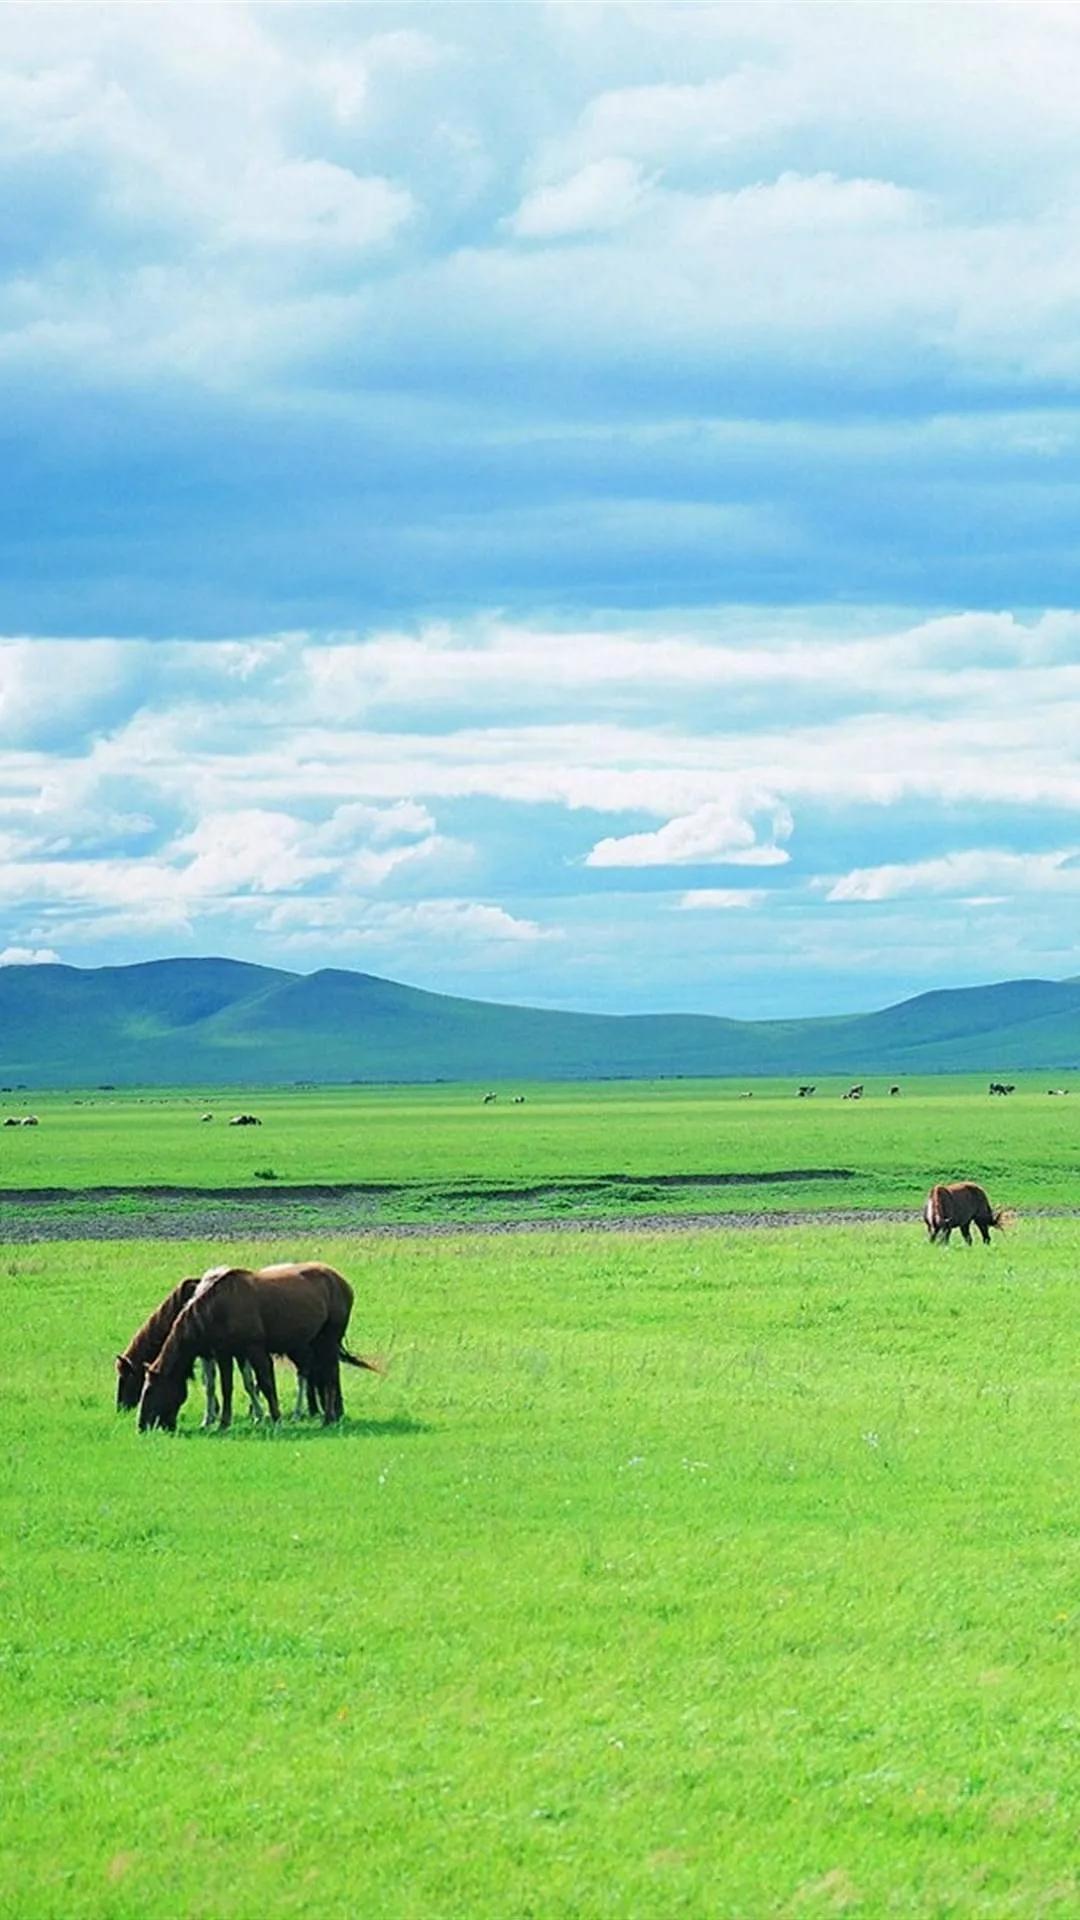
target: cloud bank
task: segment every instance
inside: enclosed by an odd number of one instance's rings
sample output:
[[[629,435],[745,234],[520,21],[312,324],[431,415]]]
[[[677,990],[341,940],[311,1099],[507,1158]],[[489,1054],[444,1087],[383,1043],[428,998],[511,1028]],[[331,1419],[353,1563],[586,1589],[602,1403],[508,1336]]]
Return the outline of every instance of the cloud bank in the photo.
[[[920,9],[695,5],[672,8],[420,4],[382,7],[7,7],[0,61],[0,407],[6,431],[0,531],[0,938],[10,955],[100,961],[169,948],[376,967],[436,987],[592,1007],[691,1006],[758,1014],[868,1004],[938,981],[1077,970],[1080,634],[1075,582],[1080,21],[1066,9],[1008,6]]]
[[[234,951],[273,961],[365,965],[438,985],[558,1003],[730,1007],[782,1003],[800,969],[827,999],[873,1001],[942,976],[1070,971],[1080,930],[1080,765],[1077,761],[1080,615],[955,615],[915,622],[838,622],[823,610],[766,615],[721,610],[707,617],[588,629],[515,625],[503,616],[348,634],[265,635],[232,642],[95,642],[84,677],[72,672],[69,642],[1,642],[0,909],[9,948],[93,961],[158,949]]]

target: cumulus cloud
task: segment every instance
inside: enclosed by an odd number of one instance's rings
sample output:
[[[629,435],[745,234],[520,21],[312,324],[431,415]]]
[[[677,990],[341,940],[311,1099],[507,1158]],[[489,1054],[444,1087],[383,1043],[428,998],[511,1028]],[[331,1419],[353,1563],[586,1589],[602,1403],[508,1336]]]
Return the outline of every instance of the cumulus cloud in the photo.
[[[320,160],[288,160],[245,175],[235,184],[220,217],[219,244],[273,248],[298,247],[357,251],[383,243],[416,212],[410,192],[381,177],[359,177],[346,168]]]
[[[772,801],[768,829],[772,837],[761,841],[753,818],[722,803],[708,803],[683,816],[671,820],[656,831],[602,839],[587,853],[587,867],[637,867],[676,866],[704,863],[762,866],[782,865],[791,857],[775,840],[790,835],[794,820],[786,808]]]
[[[0,967],[56,964],[60,962],[60,955],[51,948],[34,948],[15,946],[7,946],[0,953]]]
[[[541,240],[559,239],[585,233],[605,232],[625,223],[642,203],[647,185],[640,168],[632,161],[616,157],[591,162],[564,181],[536,188],[526,196],[505,225],[518,238]]]

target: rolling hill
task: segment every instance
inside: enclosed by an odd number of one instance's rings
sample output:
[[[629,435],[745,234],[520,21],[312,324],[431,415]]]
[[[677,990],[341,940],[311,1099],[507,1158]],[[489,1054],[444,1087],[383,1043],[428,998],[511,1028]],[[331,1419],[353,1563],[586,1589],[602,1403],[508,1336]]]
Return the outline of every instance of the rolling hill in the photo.
[[[1040,1068],[1064,1072],[1080,1060],[1080,981],[1015,981],[984,987],[930,992],[869,1015],[753,1023],[693,1015],[602,1016],[495,1005],[426,992],[370,975],[331,969],[305,975],[223,959],[178,959],[85,970],[57,964],[0,968],[0,1080],[5,1086],[172,1085],[533,1080],[790,1074],[798,1077],[974,1071],[998,1074]]]

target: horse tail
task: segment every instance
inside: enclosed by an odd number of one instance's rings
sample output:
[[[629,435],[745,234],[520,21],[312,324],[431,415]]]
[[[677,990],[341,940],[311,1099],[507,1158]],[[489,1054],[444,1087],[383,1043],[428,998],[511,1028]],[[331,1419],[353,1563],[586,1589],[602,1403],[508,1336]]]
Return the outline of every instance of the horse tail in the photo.
[[[387,1371],[386,1362],[380,1358],[371,1356],[357,1356],[348,1351],[343,1345],[339,1345],[339,1357],[340,1361],[355,1368],[371,1371],[380,1375],[385,1375]]]

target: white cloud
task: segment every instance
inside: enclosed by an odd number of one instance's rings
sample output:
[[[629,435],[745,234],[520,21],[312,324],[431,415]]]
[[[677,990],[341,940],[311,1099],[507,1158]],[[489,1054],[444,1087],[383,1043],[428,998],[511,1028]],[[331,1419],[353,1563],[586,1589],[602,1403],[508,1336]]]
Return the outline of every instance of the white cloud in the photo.
[[[969,850],[932,859],[854,870],[828,886],[826,897],[831,902],[880,902],[907,895],[944,896],[965,900],[968,905],[992,903],[973,895],[973,890],[988,887],[1005,890],[1004,895],[1059,892],[1080,893],[1080,868],[1076,849],[1040,854],[1017,854],[992,850]]]
[[[386,242],[415,212],[415,202],[406,190],[381,177],[361,177],[338,165],[319,160],[283,160],[258,170],[253,169],[232,183],[228,198],[222,196],[219,244],[277,248],[292,247],[357,251]]]
[[[489,903],[452,898],[419,900],[408,904],[383,901],[360,901],[343,898],[331,901],[299,901],[275,903],[257,924],[260,930],[271,933],[292,951],[333,948],[350,952],[371,944],[411,953],[415,946],[426,952],[431,938],[456,946],[503,951],[560,938],[560,932]]]
[[[289,891],[333,870],[329,857],[312,857],[305,849],[304,825],[287,813],[253,808],[206,815],[192,832],[178,839],[171,850],[178,887],[187,898],[197,900],[248,892],[273,894]]]
[[[766,897],[763,892],[750,889],[697,889],[684,892],[679,902],[679,910],[702,911],[736,911],[756,908],[764,903]]]
[[[590,101],[565,149],[583,158],[618,153],[657,165],[724,152],[752,137],[774,132],[803,113],[798,74],[749,66],[722,78],[682,84],[655,84],[609,89]]]
[[[460,900],[435,900],[385,908],[381,914],[382,932],[388,936],[419,934],[473,941],[530,944],[558,937],[557,930],[545,928],[534,921],[516,916],[496,905]]]
[[[0,952],[0,967],[52,964],[59,964],[60,955],[51,948],[32,948],[16,946],[8,946]]]
[[[588,853],[585,864],[595,868],[640,867],[710,863],[752,866],[769,866],[786,863],[790,856],[774,839],[788,837],[794,824],[788,809],[767,798],[757,803],[772,810],[768,827],[774,838],[763,842],[758,839],[758,829],[753,818],[721,803],[706,803],[689,814],[673,819],[656,831],[600,840]]]
[[[504,223],[517,238],[543,240],[608,231],[625,223],[641,205],[647,185],[640,168],[632,161],[616,157],[593,161],[565,180],[540,187],[527,194],[514,214]]]

